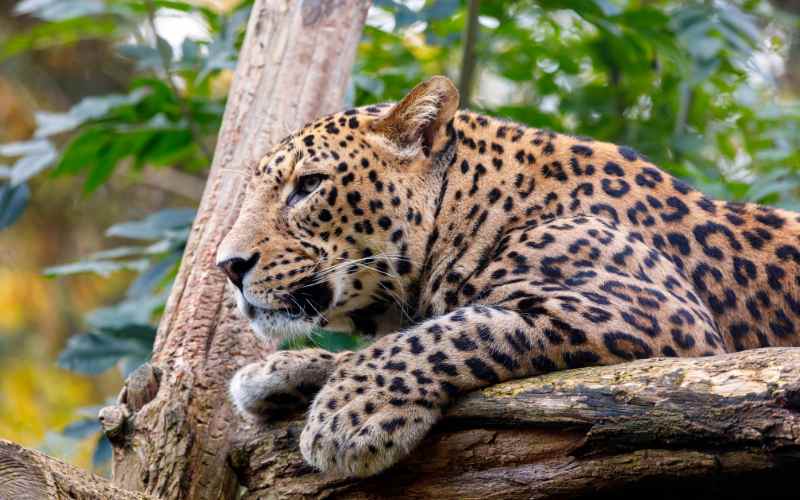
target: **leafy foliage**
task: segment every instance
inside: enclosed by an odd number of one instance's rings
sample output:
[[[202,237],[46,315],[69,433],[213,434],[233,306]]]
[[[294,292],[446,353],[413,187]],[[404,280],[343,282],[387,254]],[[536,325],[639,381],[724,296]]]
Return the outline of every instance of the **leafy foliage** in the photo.
[[[245,1],[228,16],[181,1],[149,0],[95,0],[90,2],[67,0],[26,0],[16,4],[15,13],[33,15],[45,21],[26,33],[6,41],[0,47],[0,60],[23,50],[47,48],[51,44],[72,43],[88,36],[119,40],[131,37],[140,42],[117,45],[120,56],[131,59],[137,70],[127,93],[87,97],[64,113],[40,112],[36,114],[36,132],[30,141],[0,145],[0,157],[14,158],[13,164],[0,172],[11,188],[22,185],[36,175],[48,169],[55,175],[85,175],[84,189],[88,194],[104,183],[124,161],[129,160],[134,169],[168,166],[189,171],[197,171],[209,167],[211,146],[219,126],[225,97],[214,92],[212,79],[222,70],[233,68],[244,24],[249,14],[249,2]],[[156,14],[161,8],[200,16],[209,33],[208,40],[184,39],[177,54],[157,30]],[[113,29],[97,30],[107,22]]]
[[[154,213],[142,220],[116,224],[108,229],[106,235],[138,240],[147,244],[119,247],[93,254],[86,260],[44,270],[49,276],[57,276],[88,272],[104,275],[122,269],[131,269],[139,271],[139,275],[128,288],[125,299],[111,307],[99,309],[90,313],[86,319],[90,328],[89,332],[72,337],[59,357],[59,365],[70,370],[87,374],[97,374],[115,366],[119,367],[122,375],[126,376],[141,364],[149,359],[155,337],[155,329],[152,325],[154,314],[162,308],[182,254],[195,211],[190,209],[176,210],[169,209]]]
[[[123,300],[111,306],[92,311],[86,317],[89,331],[72,336],[58,358],[58,364],[63,368],[87,375],[98,374],[114,367],[125,377],[150,358],[156,333],[154,321],[163,308],[182,255],[195,213],[194,209],[167,209],[152,214],[141,220],[124,222],[112,226],[106,231],[107,236],[135,240],[139,243],[98,252],[83,261],[45,269],[45,273],[51,276],[60,276],[87,272],[105,275],[123,269],[132,269],[139,272],[138,277],[131,283]],[[92,461],[95,466],[103,465],[111,456],[111,445],[100,432],[96,408],[94,414],[83,418],[66,427],[62,433],[68,437],[79,439],[98,436]]]
[[[717,198],[756,201],[800,210],[800,106],[796,89],[787,92],[778,82],[789,39],[800,31],[797,18],[778,11],[765,0],[702,2],[615,0],[520,0],[512,2],[481,2],[475,54],[477,73],[470,85],[474,99],[465,105],[531,125],[634,146],[656,163]],[[0,230],[18,219],[30,197],[28,182],[41,173],[82,176],[87,194],[97,189],[127,164],[135,171],[155,167],[200,172],[207,168],[225,102],[217,78],[234,67],[251,2],[246,1],[225,15],[184,0],[22,0],[14,11],[42,20],[31,29],[0,44],[0,61],[27,50],[40,50],[89,38],[113,40],[119,55],[129,60],[134,72],[125,93],[87,97],[64,113],[41,112],[36,115],[37,131],[29,141],[0,145],[0,157],[12,162],[0,168]],[[192,210],[170,210],[108,228],[108,236],[130,239],[136,243],[93,254],[83,261],[47,269],[49,275],[89,272],[105,275],[123,269],[139,273],[121,303],[92,312],[87,318],[88,331],[72,338],[58,359],[61,366],[84,373],[97,373],[116,366],[125,374],[147,359],[153,342],[155,324],[177,268],[193,214]],[[415,1],[375,0],[360,47],[348,99],[354,105],[398,99],[417,82],[436,73],[460,76],[467,14],[466,0]],[[202,20],[209,37],[168,41],[157,28],[158,15],[168,12]],[[355,349],[360,341],[347,333],[324,332],[282,346],[289,349],[317,344],[330,350]],[[63,430],[76,438],[95,436],[100,429],[84,419]],[[110,452],[108,443],[100,439],[95,455],[99,461]]]
[[[512,2],[481,2],[481,30],[476,50],[479,72],[473,86],[476,98],[471,107],[533,125],[634,146],[658,164],[716,197],[800,208],[796,175],[800,165],[800,106],[795,95],[781,94],[776,77],[764,62],[779,57],[792,33],[797,31],[798,18],[776,12],[768,2],[615,2],[606,0],[524,1]],[[433,2],[411,15],[403,2],[383,1],[376,4],[395,18],[392,32],[375,25],[367,27],[359,54],[355,104],[398,99],[412,84],[433,73],[458,74],[452,63],[461,57],[465,10],[459,5],[452,16],[430,16]]]

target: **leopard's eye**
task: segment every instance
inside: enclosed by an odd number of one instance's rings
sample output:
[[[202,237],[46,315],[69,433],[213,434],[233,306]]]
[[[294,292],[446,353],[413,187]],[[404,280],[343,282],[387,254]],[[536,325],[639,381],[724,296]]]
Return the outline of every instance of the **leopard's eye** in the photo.
[[[311,174],[300,177],[297,182],[297,185],[294,191],[290,196],[287,202],[288,206],[293,206],[308,196],[316,190],[327,176],[323,174]]]

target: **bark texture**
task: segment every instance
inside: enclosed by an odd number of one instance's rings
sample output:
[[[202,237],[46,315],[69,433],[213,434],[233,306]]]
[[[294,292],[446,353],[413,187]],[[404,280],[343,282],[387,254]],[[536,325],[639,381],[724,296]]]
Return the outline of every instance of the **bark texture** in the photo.
[[[361,481],[341,480],[319,474],[305,464],[297,448],[304,415],[300,414],[274,420],[264,425],[239,426],[235,417],[230,425],[238,431],[228,449],[218,451],[220,460],[230,464],[247,491],[243,498],[298,498],[399,499],[456,498],[460,499],[511,498],[553,499],[598,498],[696,499],[721,498],[797,498],[795,472],[800,466],[800,348],[770,348],[708,358],[654,359],[612,366],[567,371],[503,384],[465,396],[449,412],[444,420],[409,459],[381,475]],[[120,490],[102,479],[12,443],[0,441],[0,498],[145,499],[153,496]],[[116,405],[103,411],[103,423],[111,439],[120,440],[131,421],[127,405]],[[146,381],[137,390],[144,395],[156,385],[159,374],[150,366],[145,366],[135,379]],[[172,493],[159,498],[175,498]]]
[[[782,477],[793,481],[790,471],[800,465],[800,349],[770,348],[708,358],[645,360],[621,365],[568,371],[506,383],[466,396],[455,405],[445,419],[410,458],[384,474],[362,481],[343,481],[321,476],[304,464],[297,448],[303,415],[271,423],[254,436],[243,436],[231,459],[249,493],[245,498],[457,498],[461,499],[516,498],[550,499],[605,495],[615,498],[645,486],[650,498],[693,498],[710,493],[732,499],[755,487],[760,497],[796,498],[796,486],[783,491]]]
[[[228,402],[227,385],[234,371],[245,363],[264,356],[269,347],[258,344],[228,298],[222,274],[214,266],[216,248],[238,215],[250,168],[283,136],[314,118],[340,109],[369,3],[365,0],[256,0],[229,97],[210,174],[180,270],[159,329],[151,365],[143,367],[130,377],[117,405],[103,410],[101,417],[114,446],[113,483],[123,488],[165,498],[222,499],[235,497],[237,481],[228,463],[231,439],[242,432]]]
[[[35,450],[27,449],[16,444],[0,439],[0,500],[37,500],[66,498],[80,500],[110,499],[129,500],[146,500],[152,498],[141,493],[129,492],[116,487],[109,481],[47,456]]]

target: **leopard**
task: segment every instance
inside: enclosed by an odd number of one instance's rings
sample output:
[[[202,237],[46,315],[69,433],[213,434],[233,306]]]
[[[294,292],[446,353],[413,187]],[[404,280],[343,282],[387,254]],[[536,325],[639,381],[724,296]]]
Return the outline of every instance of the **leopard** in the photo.
[[[447,77],[435,76],[417,85],[399,102],[363,106],[319,118],[277,143],[251,170],[240,213],[218,248],[217,263],[254,333],[266,343],[312,335],[320,328],[353,328],[370,340],[360,349],[335,353],[316,348],[279,351],[239,369],[230,380],[231,403],[242,416],[261,422],[288,409],[307,410],[298,446],[306,462],[321,472],[346,479],[378,474],[408,456],[461,395],[506,381],[558,371],[658,357],[700,357],[769,346],[800,346],[800,213],[750,203],[714,200],[653,164],[633,148],[532,127],[459,108],[459,91]]]

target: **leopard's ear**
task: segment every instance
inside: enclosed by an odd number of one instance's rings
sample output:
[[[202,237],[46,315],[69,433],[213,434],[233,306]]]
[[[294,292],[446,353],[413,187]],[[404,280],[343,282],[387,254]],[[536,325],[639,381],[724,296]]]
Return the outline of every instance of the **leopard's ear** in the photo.
[[[387,114],[373,122],[372,130],[386,137],[391,143],[408,152],[421,148],[422,152],[429,156],[437,140],[445,135],[445,127],[457,111],[459,103],[459,93],[452,81],[442,76],[435,76],[417,85],[402,101],[392,107]]]

